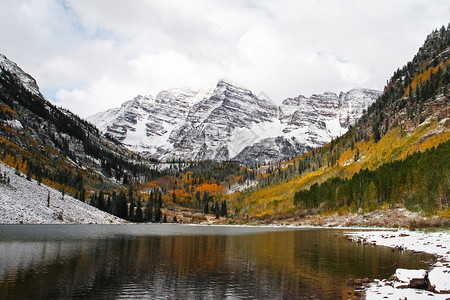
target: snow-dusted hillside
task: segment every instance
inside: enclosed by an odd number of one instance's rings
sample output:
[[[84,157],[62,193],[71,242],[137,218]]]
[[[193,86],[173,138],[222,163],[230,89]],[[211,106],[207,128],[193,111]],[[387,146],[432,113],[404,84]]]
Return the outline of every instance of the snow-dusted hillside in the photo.
[[[263,162],[281,160],[300,155],[316,147],[324,145],[332,139],[345,133],[348,129],[376,99],[382,93],[373,90],[358,88],[338,94],[329,92],[319,95],[314,95],[309,98],[302,96],[285,99],[279,107],[265,97],[258,97],[249,90],[234,83],[227,79],[221,79],[215,88],[199,91],[194,91],[187,89],[174,89],[160,92],[154,100],[151,96],[139,96],[125,103],[120,107],[101,112],[87,119],[97,125],[99,129],[115,137],[131,149],[145,153],[162,160],[180,159],[191,160],[224,160],[235,159],[245,163]]]
[[[0,53],[0,66],[4,68],[6,70],[12,73],[17,75],[22,85],[31,92],[37,95],[41,95],[39,89],[39,88],[34,78],[30,76],[30,75],[26,73],[14,62],[8,59],[5,55]],[[0,72],[1,74],[1,69]]]
[[[3,156],[10,155],[16,159],[20,157],[22,161],[26,161],[35,178],[41,173],[53,175],[68,169],[87,175],[85,171],[103,173],[107,176],[100,180],[108,186],[116,186],[116,182],[106,179],[113,174],[124,174],[136,169],[132,166],[137,164],[141,167],[144,162],[134,160],[134,154],[117,141],[108,136],[102,135],[96,127],[65,109],[55,106],[39,92],[39,88],[32,76],[26,73],[15,63],[0,53],[0,151]],[[100,184],[99,178],[85,176],[86,183],[95,187]],[[65,178],[66,182],[56,182],[62,184],[74,182],[73,178]],[[55,176],[61,179],[65,176]],[[81,188],[72,185],[71,188]]]
[[[74,223],[90,223],[99,224],[122,223],[125,221],[80,201],[70,196],[66,195],[62,198],[62,193],[43,184],[39,185],[35,180],[28,181],[23,174],[17,175],[14,169],[0,162],[1,175],[9,178],[9,184],[0,182],[0,224],[51,224]],[[47,207],[49,192],[50,194],[50,207]]]

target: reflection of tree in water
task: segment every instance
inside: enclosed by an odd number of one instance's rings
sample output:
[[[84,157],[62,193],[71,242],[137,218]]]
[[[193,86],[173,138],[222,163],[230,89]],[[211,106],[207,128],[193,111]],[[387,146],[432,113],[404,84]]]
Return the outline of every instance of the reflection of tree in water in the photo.
[[[120,237],[97,240],[85,240],[65,242],[51,242],[33,243],[33,249],[28,257],[33,257],[24,268],[11,269],[0,281],[0,298],[6,299],[5,294],[15,299],[96,298],[119,298],[124,295],[133,298],[154,298],[158,296],[166,298],[224,298],[228,296],[242,298],[298,298],[309,296],[332,299],[339,297],[348,278],[390,276],[395,270],[394,265],[417,267],[420,257],[405,253],[392,252],[381,247],[364,246],[348,242],[334,235],[337,231],[282,231],[250,235],[186,236]],[[25,247],[18,243],[17,247]]]

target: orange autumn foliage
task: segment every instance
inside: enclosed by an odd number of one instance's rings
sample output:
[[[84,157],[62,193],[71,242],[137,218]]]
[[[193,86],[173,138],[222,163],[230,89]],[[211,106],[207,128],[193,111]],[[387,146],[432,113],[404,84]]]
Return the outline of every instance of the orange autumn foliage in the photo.
[[[175,189],[170,192],[170,195],[175,194],[175,195],[177,199],[186,198],[190,197],[191,195],[184,190],[179,189]]]
[[[222,185],[218,185],[214,183],[213,184],[205,183],[200,185],[195,188],[195,192],[197,192],[197,191],[201,193],[207,192],[210,195],[217,195],[223,193],[224,193],[224,188]]]
[[[8,107],[1,104],[0,105],[0,109],[4,112],[10,113],[15,115],[16,114],[17,114],[15,111],[9,108]]]

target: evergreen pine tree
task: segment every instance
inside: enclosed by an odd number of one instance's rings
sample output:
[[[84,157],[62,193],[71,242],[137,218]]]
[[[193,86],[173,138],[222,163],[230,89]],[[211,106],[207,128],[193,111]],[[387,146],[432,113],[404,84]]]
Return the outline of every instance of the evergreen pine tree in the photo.
[[[209,197],[207,192],[204,192],[202,201],[203,207],[203,212],[204,214],[208,214],[209,212]]]
[[[112,214],[117,216],[117,210],[116,206],[117,202],[117,195],[115,191],[112,193],[111,200],[111,205],[109,211]]]
[[[97,207],[97,196],[95,192],[91,195],[90,204],[92,206]]]
[[[102,189],[97,197],[97,203],[96,207],[101,210],[104,211],[106,211],[106,205],[104,195],[104,193]]]
[[[177,203],[176,202],[177,198],[176,200],[176,195],[174,191],[172,193],[172,199],[173,203]]]
[[[83,188],[80,193],[80,195],[79,200],[83,202],[85,202],[85,188]]]
[[[106,210],[104,210],[110,213],[111,213],[112,209],[112,202],[111,197],[108,193],[108,195],[106,203]]]
[[[133,188],[131,184],[128,190],[128,195],[129,199],[133,198]]]
[[[157,202],[157,206],[158,204],[161,209],[163,203],[162,200],[162,192],[159,192],[158,201]]]
[[[220,211],[218,203],[216,202],[214,206],[214,212],[216,219],[219,219],[220,215]]]
[[[123,219],[128,219],[128,206],[125,194],[123,191],[121,191],[113,202],[115,207],[115,211],[116,213],[115,215]]]
[[[162,214],[161,209],[159,205],[160,204],[157,204],[155,209],[154,218],[155,222],[160,222],[161,220],[161,216]]]
[[[209,206],[208,202],[206,202],[204,203],[203,212],[204,214],[208,214],[209,212]]]
[[[152,222],[153,220],[153,205],[152,200],[153,202],[152,195],[153,191],[150,195],[150,197],[146,203],[145,207],[144,218],[146,222]]]
[[[222,201],[221,209],[220,212],[220,216],[224,217],[228,217],[227,210],[226,201]]]
[[[130,199],[129,210],[128,214],[129,220],[129,221],[134,222],[135,220],[135,203],[134,199]]]
[[[138,199],[137,204],[137,206],[135,214],[135,222],[143,222],[143,217],[142,204],[140,199]]]
[[[200,191],[196,191],[195,196],[196,208],[199,209],[201,208],[201,195]],[[194,186],[194,183],[193,184]]]

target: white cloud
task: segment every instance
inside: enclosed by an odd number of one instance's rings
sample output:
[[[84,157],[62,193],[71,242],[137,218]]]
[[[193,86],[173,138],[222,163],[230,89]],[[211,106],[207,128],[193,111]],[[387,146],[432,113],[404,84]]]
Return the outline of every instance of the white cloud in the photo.
[[[342,77],[342,79],[350,83],[354,83],[358,84],[366,82],[369,77],[369,73],[368,75],[367,72],[361,71],[358,65],[350,63],[342,62],[337,61],[336,64],[338,70]]]
[[[0,2],[0,50],[36,78],[42,90],[47,97],[83,116],[114,106],[139,94],[155,94],[163,89],[179,86],[206,88],[213,85],[222,77],[227,77],[251,89],[256,94],[263,90],[276,102],[301,94],[308,95],[329,90],[336,92],[358,86],[381,89],[394,70],[412,58],[426,37],[433,29],[447,24],[450,13],[450,3],[445,0],[401,0],[397,1],[319,0],[315,1],[235,0],[229,1],[211,0],[187,0],[182,2],[173,0],[136,0],[132,1],[110,0],[20,0]]]
[[[63,106],[80,115],[84,116],[89,115],[94,111],[100,111],[108,109],[112,107],[119,106],[123,101],[128,100],[134,97],[136,91],[134,88],[113,79],[111,75],[107,74],[95,80],[94,80],[84,89],[62,89],[58,90],[55,97],[59,105]]]

